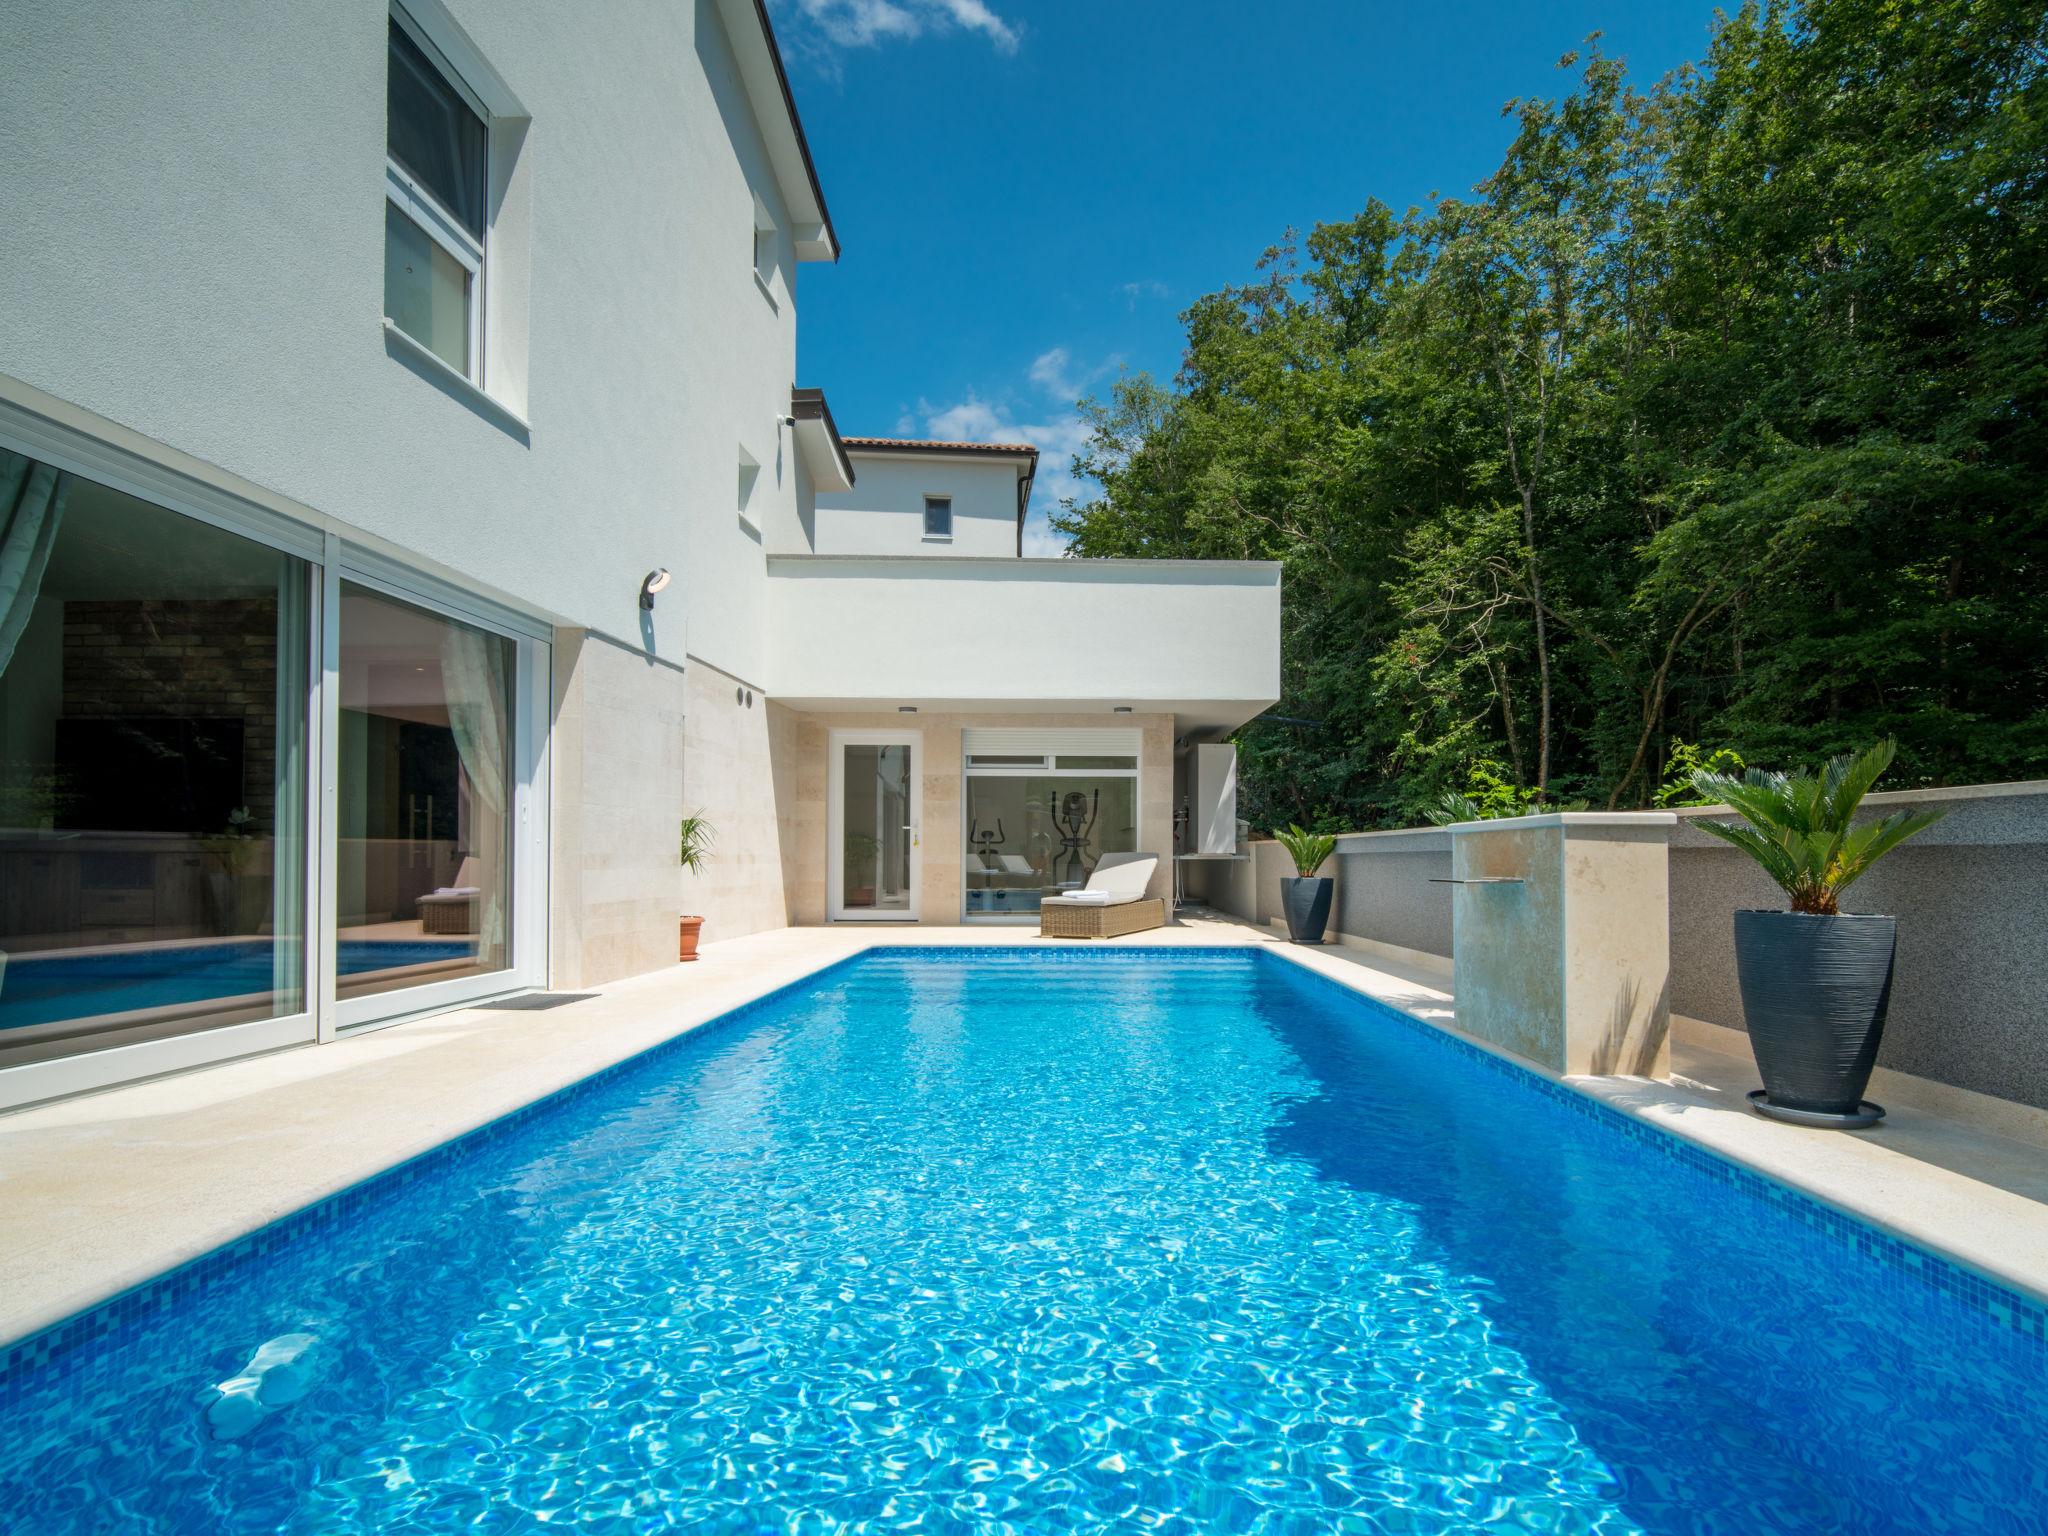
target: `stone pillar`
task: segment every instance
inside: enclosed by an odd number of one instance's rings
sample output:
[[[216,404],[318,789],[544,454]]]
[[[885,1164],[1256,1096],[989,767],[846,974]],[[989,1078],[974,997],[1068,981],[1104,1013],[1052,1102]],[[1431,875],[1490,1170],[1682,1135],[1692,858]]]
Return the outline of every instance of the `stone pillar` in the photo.
[[[1557,1074],[1664,1076],[1668,1070],[1669,992],[1668,838],[1677,818],[1669,812],[1564,813],[1456,825],[1452,830],[1453,984],[1458,1028]]]

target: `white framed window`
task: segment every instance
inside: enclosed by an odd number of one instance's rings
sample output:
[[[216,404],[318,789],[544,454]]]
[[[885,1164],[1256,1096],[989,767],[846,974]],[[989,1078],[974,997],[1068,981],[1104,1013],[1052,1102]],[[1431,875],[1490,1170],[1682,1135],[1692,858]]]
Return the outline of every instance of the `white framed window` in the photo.
[[[385,316],[397,329],[464,377],[481,386],[484,366],[483,312],[490,133],[488,111],[417,24],[395,7],[390,14],[388,40],[385,271]]]
[[[923,537],[928,540],[950,540],[953,535],[953,511],[951,496],[926,495],[923,500],[924,514]]]
[[[1132,729],[970,728],[962,731],[963,773],[961,840],[963,863],[962,916],[972,922],[1030,921],[1044,896],[1084,885],[1105,854],[1135,852],[1139,848],[1141,735]]]

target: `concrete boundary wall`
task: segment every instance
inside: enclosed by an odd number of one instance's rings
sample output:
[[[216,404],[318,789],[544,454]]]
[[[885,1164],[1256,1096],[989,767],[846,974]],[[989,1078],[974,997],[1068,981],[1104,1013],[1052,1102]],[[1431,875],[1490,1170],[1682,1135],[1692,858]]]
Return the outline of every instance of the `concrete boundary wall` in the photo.
[[[1900,919],[1897,970],[1881,1068],[2048,1111],[2048,780],[1869,795],[1864,805],[1874,816],[1905,808],[1943,808],[1946,819],[1888,856],[1848,893],[1850,910],[1891,913]],[[1682,809],[1669,838],[1671,1012],[1681,1030],[1689,1021],[1743,1031],[1732,936],[1732,913],[1742,907],[1782,908],[1777,889],[1746,856],[1698,828],[1697,822],[1733,814],[1712,807]],[[1453,887],[1430,882],[1452,875],[1451,834],[1441,827],[1345,835],[1331,864],[1339,883],[1332,936],[1368,949],[1450,963]],[[1265,926],[1278,917],[1278,878],[1291,871],[1279,845],[1260,841],[1241,864],[1208,866],[1189,890],[1218,909]]]

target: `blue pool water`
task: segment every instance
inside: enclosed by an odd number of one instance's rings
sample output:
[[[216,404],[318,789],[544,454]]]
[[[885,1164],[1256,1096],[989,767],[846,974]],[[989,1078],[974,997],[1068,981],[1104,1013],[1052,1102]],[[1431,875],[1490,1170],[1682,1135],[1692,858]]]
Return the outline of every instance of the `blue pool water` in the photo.
[[[865,957],[345,1198],[0,1382],[0,1508],[10,1529],[57,1532],[968,1531],[1750,1533],[2031,1533],[2048,1529],[2042,1345],[1956,1295],[1956,1275],[1723,1170],[1259,952],[887,952]],[[217,1439],[208,1409],[263,1343],[296,1334],[303,1393],[236,1439]]]
[[[123,951],[72,955],[62,951],[11,958],[0,981],[0,1029],[270,991],[274,981],[274,940],[250,937],[200,945],[139,945]],[[442,940],[342,941],[337,944],[337,967],[341,975],[474,955],[475,940]]]

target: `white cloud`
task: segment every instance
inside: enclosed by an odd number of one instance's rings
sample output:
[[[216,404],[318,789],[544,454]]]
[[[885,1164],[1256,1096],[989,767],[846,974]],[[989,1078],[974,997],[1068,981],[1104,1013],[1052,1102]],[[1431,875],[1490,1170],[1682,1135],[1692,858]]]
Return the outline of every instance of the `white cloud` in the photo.
[[[1120,284],[1118,290],[1126,299],[1128,307],[1134,309],[1140,299],[1151,298],[1163,299],[1170,296],[1170,291],[1165,284],[1155,279],[1148,278]]]
[[[1120,355],[1113,354],[1090,366],[1077,366],[1066,346],[1056,346],[1040,354],[1029,366],[1028,378],[1049,396],[1063,404],[1070,404],[1078,398],[1095,382],[1121,365],[1123,360]]]
[[[938,34],[956,30],[982,34],[1000,53],[1015,53],[1021,41],[1021,28],[997,15],[983,0],[796,0],[796,9],[815,37],[843,48],[868,48],[893,40],[913,40],[929,33]]]
[[[1033,360],[1028,371],[1031,380],[1052,395],[1070,397],[1077,396],[1082,386],[1071,374],[1071,359],[1067,347],[1057,346],[1041,354]]]

